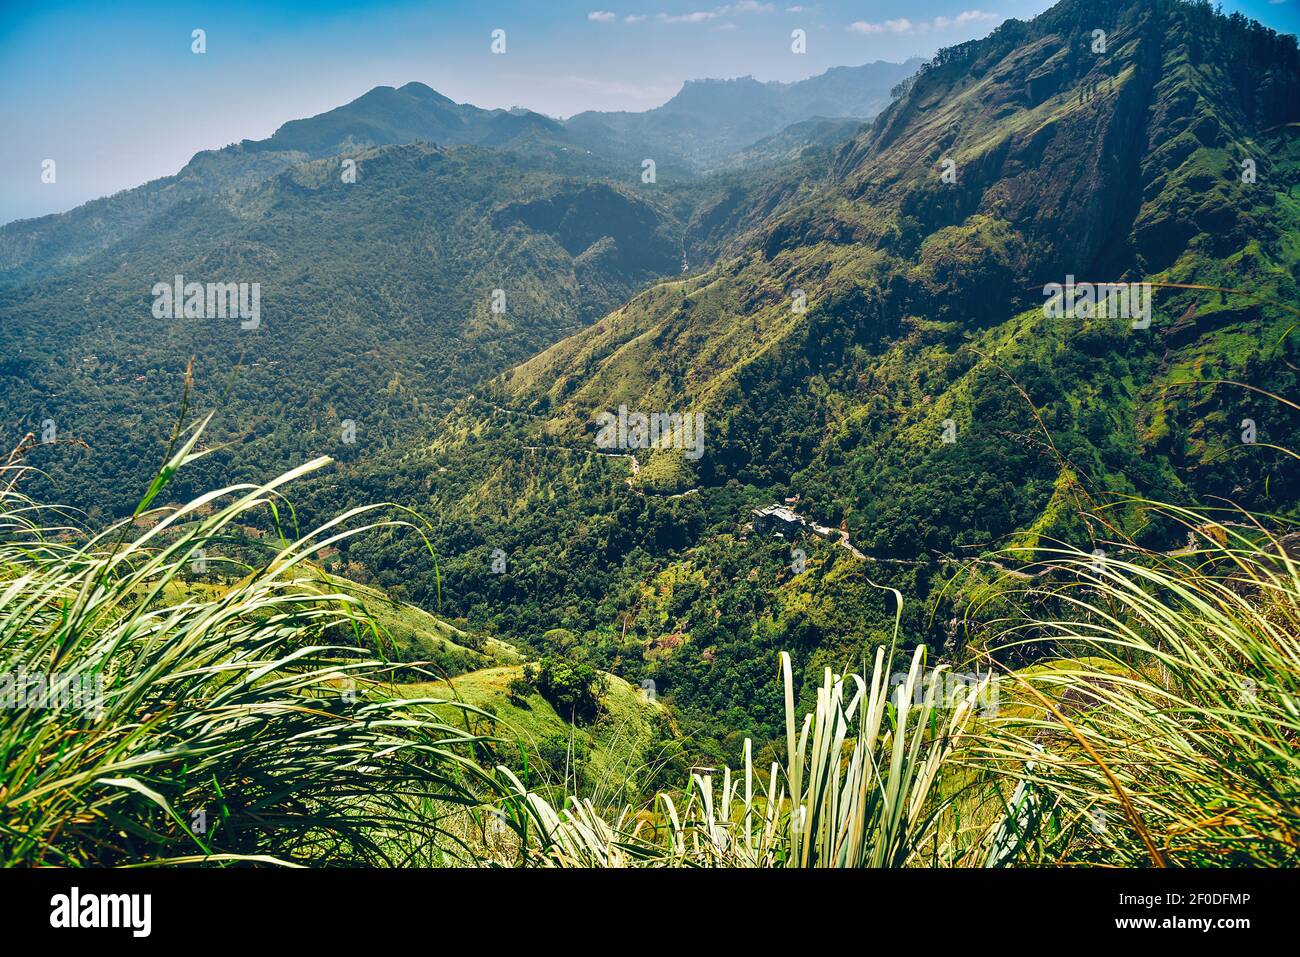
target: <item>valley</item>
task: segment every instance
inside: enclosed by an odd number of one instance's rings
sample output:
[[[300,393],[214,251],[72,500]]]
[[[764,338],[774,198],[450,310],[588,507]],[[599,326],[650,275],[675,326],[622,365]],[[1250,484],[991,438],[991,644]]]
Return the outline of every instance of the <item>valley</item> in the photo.
[[[377,87],[342,106],[194,158],[178,173],[59,214],[0,226],[0,415],[11,454],[0,476],[0,652],[8,619],[32,662],[136,656],[107,668],[121,729],[144,709],[167,731],[166,768],[130,794],[235,809],[229,851],[301,861],[443,866],[465,843],[493,864],[732,866],[1294,865],[1299,824],[1283,790],[1296,782],[1297,572],[1290,547],[1300,518],[1300,56],[1295,38],[1197,0],[1061,0],[1029,20],[1007,19],[926,59],[876,60],[791,82],[692,80],[657,108],[557,116],[459,103],[420,82]],[[162,799],[83,861],[129,862],[156,844],[188,861],[180,814]],[[277,814],[311,816],[336,801],[345,824],[279,828]],[[257,742],[282,730],[288,758],[258,771]],[[372,789],[364,775],[392,759],[392,789]],[[199,703],[196,718],[169,704],[176,687]],[[175,745],[199,723],[211,750]],[[24,845],[29,860],[59,864],[55,851]],[[30,768],[55,767],[35,736]],[[303,774],[304,800],[278,782]]]

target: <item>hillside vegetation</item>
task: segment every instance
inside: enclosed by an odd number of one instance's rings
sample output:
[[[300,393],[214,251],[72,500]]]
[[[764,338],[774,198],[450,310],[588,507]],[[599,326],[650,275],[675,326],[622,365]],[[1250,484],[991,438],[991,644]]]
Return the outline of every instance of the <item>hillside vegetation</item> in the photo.
[[[1032,667],[1010,670],[985,652],[972,661],[979,673],[959,679],[917,647],[902,674],[886,674],[903,620],[897,591],[892,637],[859,672],[825,670],[811,709],[798,704],[789,655],[778,657],[785,730],[766,753],[745,737],[736,770],[666,764],[663,709],[617,678],[605,684],[582,729],[559,708],[561,683],[593,675],[543,662],[536,693],[517,685],[522,669],[500,665],[430,684],[395,683],[391,666],[335,635],[378,633],[374,591],[323,578],[308,564],[343,538],[419,527],[378,507],[343,516],[275,550],[244,578],[223,588],[185,580],[199,557],[226,561],[230,533],[296,479],[328,464],[319,460],[262,485],[226,487],[180,507],[150,507],[171,472],[192,463],[197,432],[181,445],[131,521],[98,531],[79,529],[16,491],[23,469],[0,470],[0,654],[10,719],[0,732],[7,759],[0,799],[0,856],[7,865],[468,865],[804,867],[1005,866],[1044,864],[1294,865],[1300,830],[1295,811],[1300,573],[1293,546],[1260,524],[1241,532],[1211,516],[1148,502],[1130,503],[1192,529],[1196,544],[1175,558],[1141,551],[1117,561],[1070,549],[1027,551],[1031,565],[1050,563],[1051,582],[1011,593],[992,645],[1052,642],[1053,653]],[[652,801],[642,790],[657,770],[671,772]],[[56,684],[33,685],[21,675],[56,675]]]
[[[945,50],[901,83],[871,124],[808,117],[762,132],[754,111],[814,101],[809,91],[747,81],[693,85],[654,115],[546,118],[460,107],[417,85],[387,90],[276,133],[286,164],[166,202],[147,220],[39,275],[18,262],[0,290],[0,411],[26,435],[23,494],[87,511],[71,569],[61,532],[12,517],[6,640],[19,658],[53,654],[46,632],[82,634],[62,609],[95,576],[119,573],[107,541],[221,486],[257,501],[239,510],[238,574],[204,573],[180,586],[181,555],[169,552],[156,607],[125,576],[86,638],[110,643],[141,616],[189,655],[200,706],[222,690],[225,655],[259,674],[238,687],[258,702],[283,670],[306,698],[343,691],[339,660],[355,656],[378,697],[361,741],[336,721],[321,732],[345,750],[387,755],[389,712],[410,724],[419,755],[392,772],[416,797],[371,818],[357,779],[308,761],[332,822],[289,847],[259,832],[228,851],[336,861],[438,860],[443,843],[390,850],[388,824],[451,814],[462,842],[491,815],[510,831],[482,860],[570,864],[1289,864],[1296,853],[1296,529],[1300,524],[1300,57],[1295,40],[1198,0],[1063,0],[1039,16]],[[95,825],[117,861],[116,808],[209,793],[189,776],[190,754],[167,750],[146,789],[61,778],[47,748],[63,728],[14,730],[29,767],[55,775],[12,805],[24,860],[55,861],[41,838],[107,802]],[[181,272],[188,278],[261,278],[262,324],[153,318],[149,289]],[[608,447],[600,417],[620,412],[699,416],[701,447]],[[289,584],[258,553],[388,500],[399,517],[306,550]],[[681,116],[719,137],[641,182],[638,138]],[[122,728],[171,693],[166,661],[123,640],[124,674],[148,671],[116,717]],[[1054,308],[1050,290],[1073,283],[1120,283],[1133,314]],[[217,410],[179,472],[165,470],[142,509],[138,494],[195,410]],[[997,688],[1006,707],[989,716],[966,700],[925,703],[949,670]],[[282,504],[263,478],[326,452],[338,461]],[[151,818],[137,836],[162,857],[187,840]],[[900,674],[922,697],[920,714],[881,690]],[[205,622],[248,601],[209,654]],[[247,800],[292,817],[270,786]],[[875,800],[884,755],[899,790]],[[341,179],[339,148],[358,158],[356,183]],[[219,720],[217,752],[242,745]],[[276,626],[263,654],[260,608]]]
[[[970,590],[945,585],[953,568],[1003,547],[1063,543],[1091,552],[1112,534],[1086,515],[1127,493],[1182,503],[1228,500],[1253,510],[1293,515],[1299,489],[1290,449],[1297,443],[1296,393],[1297,199],[1300,65],[1293,40],[1197,3],[1062,2],[1031,22],[1009,21],[987,38],[944,51],[878,120],[837,152],[826,177],[782,192],[767,217],[740,230],[713,269],[655,284],[586,329],[508,371],[482,392],[513,415],[482,416],[468,403],[453,410],[423,449],[395,450],[357,478],[347,495],[382,486],[445,517],[443,576],[458,613],[508,635],[514,621],[575,632],[591,661],[633,678],[648,676],[715,735],[736,733],[718,715],[767,731],[780,719],[774,696],[763,693],[756,660],[789,649],[799,669],[885,641],[891,609],[865,580],[888,582],[913,599],[906,633],[945,654],[979,641],[979,624],[966,622]],[[596,416],[624,405],[633,410],[699,412],[706,423],[706,454],[694,461],[676,449],[640,450],[636,477],[626,459],[595,454]],[[1129,316],[1050,315],[1043,288],[1070,278],[1152,283],[1150,324]],[[795,544],[743,535],[750,509],[797,494],[802,515],[845,531],[868,563],[831,544],[805,538],[806,567],[796,573]],[[1120,506],[1107,519],[1142,546],[1167,551],[1185,544],[1184,528]],[[383,578],[404,563],[380,547],[357,558]],[[495,548],[510,554],[510,575],[492,575],[487,555]],[[426,601],[429,585],[402,575],[412,596]],[[1106,30],[1105,51],[1093,52],[1093,29]],[[944,182],[945,158],[955,163],[956,181]]]

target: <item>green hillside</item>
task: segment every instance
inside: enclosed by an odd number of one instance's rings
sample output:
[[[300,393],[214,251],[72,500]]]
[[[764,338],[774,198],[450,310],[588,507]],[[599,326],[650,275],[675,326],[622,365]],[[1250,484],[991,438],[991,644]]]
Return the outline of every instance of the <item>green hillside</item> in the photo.
[[[434,706],[436,720],[465,725],[468,732],[493,738],[479,747],[478,760],[487,768],[499,763],[514,768],[543,793],[597,793],[617,801],[641,800],[660,782],[681,770],[682,745],[672,718],[652,693],[613,675],[599,674],[598,704],[592,715],[575,715],[537,686],[518,687],[526,668],[534,668],[515,646],[492,636],[466,631],[418,607],[395,600],[379,587],[358,583],[310,565],[298,572],[302,580],[296,591],[322,601],[334,596],[347,602],[356,619],[335,629],[327,638],[342,645],[357,644],[392,664],[382,683],[365,692],[406,699],[444,699],[471,707]],[[168,583],[159,597],[160,603],[217,602],[231,591],[230,583],[179,578]]]
[[[468,404],[454,411],[422,451],[397,450],[351,488],[395,487],[449,521],[443,585],[459,613],[525,640],[551,626],[575,631],[592,660],[629,676],[654,675],[670,700],[691,703],[705,726],[728,708],[754,726],[777,717],[744,667],[767,649],[792,649],[799,664],[861,653],[887,635],[888,597],[865,581],[897,586],[908,597],[908,633],[940,650],[959,648],[971,636],[946,624],[964,614],[966,595],[943,587],[952,565],[1005,546],[1059,540],[1089,551],[1109,533],[1079,517],[1117,494],[1139,492],[1170,501],[1214,503],[1216,495],[1262,511],[1293,512],[1300,488],[1286,449],[1299,445],[1295,410],[1267,396],[1296,394],[1294,325],[1296,294],[1299,67],[1294,41],[1198,4],[1066,3],[1027,23],[1010,21],[988,38],[943,52],[871,127],[838,152],[828,179],[791,191],[710,270],[654,285],[593,325],[502,375],[487,394],[516,417],[481,418]],[[640,451],[636,477],[625,459],[595,454],[596,415],[625,405],[632,410],[703,413],[707,452],[696,462],[671,449]],[[874,564],[807,540],[807,576],[788,584],[792,543],[739,539],[750,509],[796,493],[802,515],[845,531]],[[1084,281],[1143,281],[1218,289],[1153,288],[1150,328],[1134,328],[1130,318],[1047,314],[1045,284]],[[1181,546],[1185,531],[1116,511],[1117,527],[1158,549]],[[357,558],[381,576],[401,577],[420,601],[430,593],[396,554],[375,548]],[[511,555],[511,574],[491,575],[486,553],[497,547]],[[861,612],[841,618],[808,611],[822,601]],[[653,615],[647,589],[663,599],[664,575],[675,581],[664,609]],[[1257,181],[1242,181],[1240,159],[1257,156]],[[1110,37],[1104,54],[1089,47],[1097,23]],[[956,162],[956,182],[941,180],[945,157]]]
[[[154,226],[64,275],[8,288],[0,305],[0,413],[20,435],[51,419],[67,443],[44,448],[41,463],[62,473],[60,495],[114,514],[133,507],[118,491],[143,485],[175,422],[187,363],[194,358],[192,408],[220,410],[209,441],[235,444],[212,456],[216,469],[237,462],[247,476],[322,452],[350,462],[398,442],[480,381],[582,326],[655,277],[680,270],[680,225],[652,195],[602,180],[585,159],[550,160],[470,147],[443,149],[417,144],[360,151],[355,183],[344,182],[336,159],[304,163],[250,188],[176,205]],[[155,284],[171,285],[178,274],[192,282],[256,282],[261,292],[256,329],[237,318],[155,318]],[[352,443],[344,438],[344,420],[355,423]],[[108,438],[116,433],[133,437],[127,447]],[[215,474],[200,467],[193,478],[200,482]]]
[[[666,710],[624,679],[609,675],[598,717],[592,722],[572,721],[536,690],[520,697],[511,694],[511,685],[522,676],[524,665],[503,665],[475,670],[443,681],[401,685],[394,691],[402,696],[449,698],[481,710],[484,714],[469,714],[466,719],[475,733],[490,735],[498,739],[490,745],[491,760],[512,768],[539,791],[563,797],[569,794],[600,795],[600,800],[640,800],[681,768],[681,747]],[[449,707],[436,709],[445,721],[458,719]]]

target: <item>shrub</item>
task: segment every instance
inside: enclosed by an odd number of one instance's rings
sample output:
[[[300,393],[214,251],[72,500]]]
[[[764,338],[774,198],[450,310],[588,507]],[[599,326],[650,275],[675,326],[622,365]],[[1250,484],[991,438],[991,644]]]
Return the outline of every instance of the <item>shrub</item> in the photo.
[[[589,665],[578,663],[560,656],[546,655],[540,659],[531,679],[538,691],[556,710],[562,717],[575,722],[592,722],[598,715],[606,688],[607,680]]]

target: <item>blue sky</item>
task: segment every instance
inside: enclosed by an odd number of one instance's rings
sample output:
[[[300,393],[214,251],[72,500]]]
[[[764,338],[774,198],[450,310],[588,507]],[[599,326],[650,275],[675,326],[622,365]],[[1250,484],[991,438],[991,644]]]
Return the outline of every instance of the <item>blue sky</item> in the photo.
[[[523,106],[557,116],[588,109],[647,109],[669,99],[688,78],[753,75],[762,80],[798,80],[836,66],[931,55],[937,48],[985,34],[1006,17],[1029,18],[1051,5],[1049,0],[877,0],[873,2],[732,0],[728,2],[611,0],[449,3],[426,0],[195,3],[53,2],[4,4],[0,24],[0,222],[57,211],[179,170],[196,151],[267,136],[288,119],[320,113],[375,87],[419,80],[457,100],[487,107]],[[1240,9],[1283,32],[1300,31],[1298,0],[1223,0],[1225,10]],[[806,29],[809,49],[803,57],[790,53],[790,31]],[[490,33],[506,29],[507,55],[490,54]],[[41,183],[41,161],[57,160],[57,183]],[[206,30],[207,53],[191,53],[191,32]]]

